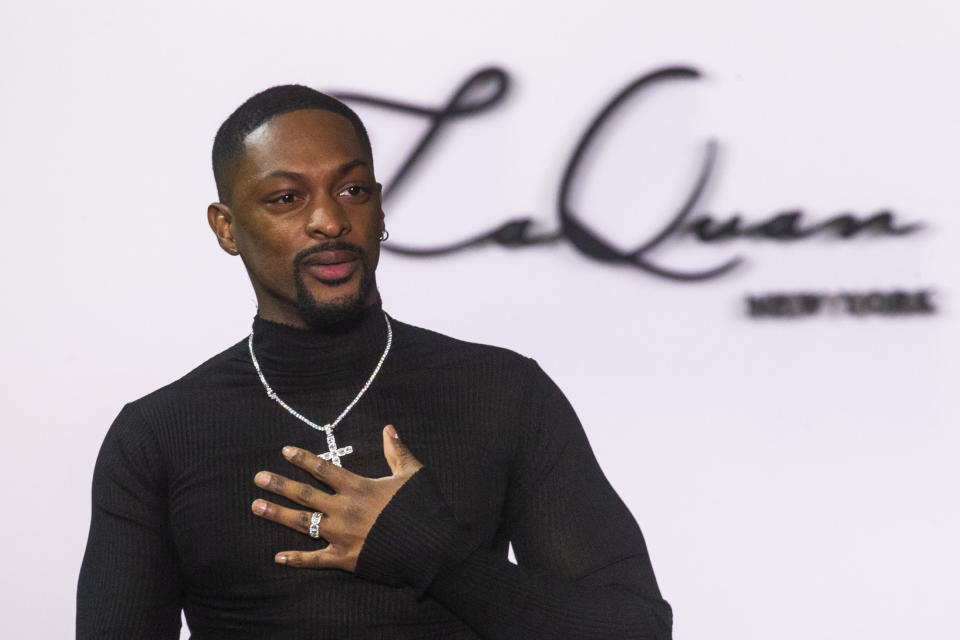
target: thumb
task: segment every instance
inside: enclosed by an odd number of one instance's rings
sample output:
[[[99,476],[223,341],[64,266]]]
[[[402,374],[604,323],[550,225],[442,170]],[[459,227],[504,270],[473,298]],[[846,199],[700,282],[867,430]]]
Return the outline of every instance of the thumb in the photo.
[[[385,458],[394,476],[400,475],[405,471],[408,475],[422,467],[422,464],[416,460],[407,448],[401,441],[397,432],[393,425],[387,425],[383,430],[383,445]]]

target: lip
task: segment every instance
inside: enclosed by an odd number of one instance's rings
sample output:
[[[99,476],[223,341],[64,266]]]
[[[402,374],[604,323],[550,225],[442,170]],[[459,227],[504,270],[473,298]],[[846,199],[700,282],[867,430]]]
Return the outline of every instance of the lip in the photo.
[[[344,250],[334,250],[316,252],[306,257],[301,264],[303,269],[319,281],[329,284],[337,284],[353,275],[360,263],[358,255],[354,251]]]

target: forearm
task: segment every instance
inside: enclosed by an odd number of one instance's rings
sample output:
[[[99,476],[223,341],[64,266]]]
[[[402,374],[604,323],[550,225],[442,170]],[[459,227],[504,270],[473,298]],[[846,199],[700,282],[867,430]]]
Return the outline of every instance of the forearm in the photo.
[[[180,628],[181,592],[176,551],[170,538],[165,494],[158,480],[161,476],[155,444],[137,411],[128,406],[121,412],[104,441],[94,473],[90,532],[78,582],[77,599],[76,634],[78,639],[114,639],[177,640]]]
[[[538,638],[617,639],[634,638],[665,640],[671,637],[672,615],[669,605],[658,597],[652,599],[641,594],[635,585],[606,583],[604,577],[595,575],[572,581],[545,574],[534,574],[488,551],[478,550],[458,564],[445,568],[436,578],[428,590],[429,595],[460,617],[480,635],[487,639]],[[629,574],[635,559],[626,559],[618,563],[617,572]]]
[[[660,598],[644,548],[638,548],[633,555],[625,554],[580,577],[561,577],[546,571],[534,572],[511,563],[501,555],[488,550],[473,540],[469,529],[457,523],[428,472],[420,471],[404,486],[373,527],[358,561],[357,575],[386,584],[413,586],[420,594],[433,598],[463,620],[481,637],[493,640],[512,638],[629,638],[670,639],[671,615],[669,605]]]
[[[179,589],[165,555],[152,555],[155,545],[137,543],[144,539],[128,536],[114,536],[99,527],[94,520],[78,582],[77,597],[76,636],[78,640],[107,639],[126,640],[130,638],[149,640],[176,640],[180,635],[180,612]]]

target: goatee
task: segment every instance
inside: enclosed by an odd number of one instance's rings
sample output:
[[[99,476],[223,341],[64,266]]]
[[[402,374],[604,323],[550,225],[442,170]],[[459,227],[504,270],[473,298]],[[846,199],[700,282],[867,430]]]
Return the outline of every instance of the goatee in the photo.
[[[298,308],[301,317],[310,328],[328,330],[351,324],[361,316],[365,308],[369,295],[376,283],[373,270],[368,268],[365,252],[361,247],[349,243],[333,241],[300,252],[294,259],[294,269]],[[360,282],[356,291],[322,303],[318,302],[306,287],[300,266],[302,260],[314,252],[344,250],[353,252],[357,255],[360,271]]]

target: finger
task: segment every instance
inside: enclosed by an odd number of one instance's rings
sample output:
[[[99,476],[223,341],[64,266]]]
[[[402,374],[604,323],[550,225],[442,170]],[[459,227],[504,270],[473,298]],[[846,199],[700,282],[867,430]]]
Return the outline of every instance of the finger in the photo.
[[[255,484],[264,489],[283,496],[297,503],[315,510],[326,511],[330,509],[332,505],[330,494],[309,485],[288,479],[283,476],[266,471],[261,471],[254,476]]]
[[[384,455],[393,475],[401,475],[404,473],[411,474],[423,466],[410,452],[400,439],[398,433],[393,425],[387,425],[383,430],[383,441]]]
[[[275,555],[275,562],[298,568],[310,568],[314,569],[335,568],[353,571],[355,567],[356,562],[341,554],[335,545],[331,544],[323,549],[312,551],[282,551]]]
[[[362,477],[319,457],[314,453],[292,446],[285,446],[282,454],[292,463],[310,473],[314,478],[338,492],[355,485],[357,480]]]
[[[263,518],[283,525],[302,533],[309,535],[313,512],[287,508],[265,500],[257,499],[250,505],[253,513]],[[319,537],[326,539],[330,529],[329,525],[330,519],[325,513],[318,523]]]

